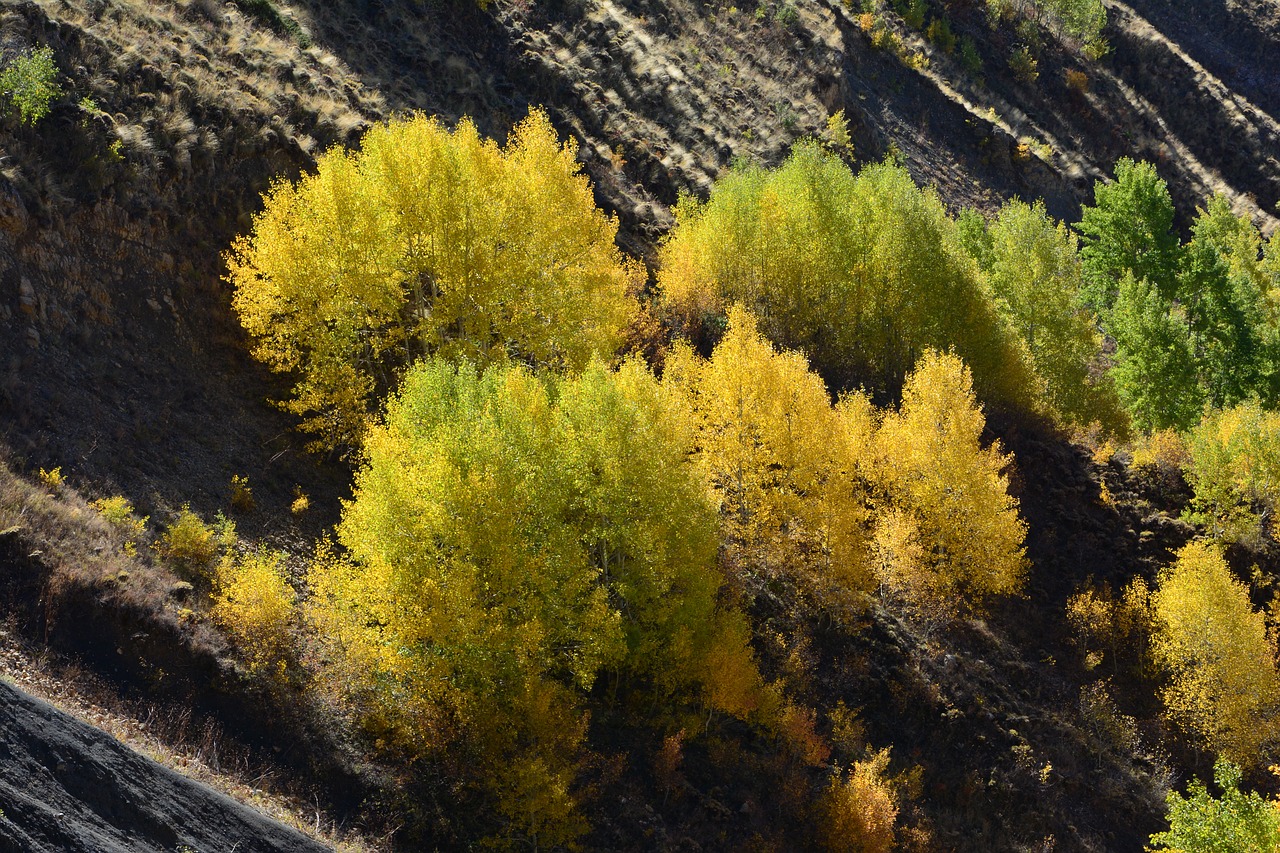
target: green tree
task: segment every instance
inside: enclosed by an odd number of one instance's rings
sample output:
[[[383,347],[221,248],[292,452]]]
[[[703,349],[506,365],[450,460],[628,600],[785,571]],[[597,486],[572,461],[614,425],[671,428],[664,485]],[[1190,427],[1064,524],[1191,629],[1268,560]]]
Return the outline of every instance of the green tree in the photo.
[[[1170,428],[1187,429],[1198,420],[1204,403],[1204,393],[1200,385],[1189,325],[1183,312],[1165,300],[1153,286],[1127,272],[1120,283],[1114,307],[1109,316],[1108,327],[1116,342],[1116,363],[1112,371],[1118,395],[1128,410],[1136,427],[1148,431]]]
[[[1046,380],[1049,400],[1064,421],[1084,427],[1095,421],[1111,432],[1124,431],[1127,421],[1109,377],[1093,380],[1093,367],[1102,346],[1096,330],[1096,317],[1081,302],[1082,272],[1075,238],[1063,224],[1055,224],[1046,213],[1042,202],[1031,206],[1015,199],[1004,206],[987,231],[987,241],[975,240],[979,252],[986,242],[988,278],[1002,313],[1026,342],[1037,373]]]
[[[1274,745],[1280,728],[1280,676],[1276,669],[1276,647],[1268,632],[1263,614],[1252,609],[1247,587],[1233,576],[1218,548],[1208,543],[1195,541],[1180,550],[1173,565],[1161,571],[1151,598],[1155,624],[1152,645],[1153,656],[1170,677],[1162,693],[1169,715],[1200,738],[1208,748],[1243,766],[1256,766]]]
[[[685,318],[721,314],[729,303],[740,303],[759,318],[762,332],[779,347],[802,351],[818,373],[837,391],[863,386],[878,396],[895,396],[917,357],[927,348],[953,348],[972,368],[975,383],[989,403],[1039,409],[1043,382],[1035,375],[1024,345],[1000,317],[975,265],[961,246],[955,225],[934,192],[919,189],[904,169],[885,163],[866,167],[855,176],[842,161],[811,144],[799,144],[781,167],[771,171],[754,166],[737,169],[718,181],[706,204],[687,197],[677,206],[677,226],[662,248],[659,281],[668,305]]]
[[[1122,158],[1115,165],[1115,183],[1095,183],[1095,206],[1084,208],[1077,228],[1083,236],[1081,252],[1086,282],[1085,299],[1102,314],[1113,305],[1121,281],[1126,273],[1150,281],[1164,298],[1171,299],[1174,295],[1179,258],[1179,241],[1173,230],[1174,210],[1167,186],[1150,163]]]
[[[574,789],[586,726],[585,697],[603,672],[642,686],[659,708],[677,694],[702,696],[705,704],[745,717],[760,697],[760,679],[750,655],[745,619],[717,608],[715,513],[688,458],[689,440],[685,419],[647,369],[632,361],[615,373],[595,363],[578,379],[539,379],[522,366],[494,366],[482,373],[435,358],[414,367],[365,442],[366,461],[337,532],[347,557],[322,553],[311,573],[313,620],[333,645],[329,683],[362,710],[369,730],[419,755],[448,748],[465,749],[515,832],[541,846],[569,841],[584,829]]]
[[[1219,194],[1211,198],[1206,207],[1198,209],[1193,229],[1192,249],[1203,245],[1212,247],[1226,264],[1230,283],[1223,295],[1246,328],[1253,355],[1248,367],[1251,375],[1245,391],[1256,395],[1270,408],[1280,403],[1280,309],[1274,298],[1279,280],[1271,270],[1260,233],[1246,215],[1235,215],[1227,198]]]
[[[51,101],[62,93],[56,81],[58,70],[49,46],[27,49],[8,62],[0,73],[0,92],[8,97],[13,108],[17,110],[22,122],[32,126],[49,114]]]
[[[1174,851],[1178,853],[1273,853],[1280,848],[1280,803],[1264,799],[1256,792],[1243,793],[1238,789],[1242,775],[1239,767],[1220,758],[1214,766],[1214,781],[1223,794],[1215,799],[1199,779],[1190,781],[1185,797],[1172,790],[1166,797],[1170,830],[1151,835],[1152,849]]]
[[[1188,319],[1193,352],[1202,388],[1209,403],[1216,407],[1233,405],[1256,391],[1259,383],[1260,344],[1247,309],[1257,307],[1244,304],[1227,262],[1216,247],[1209,242],[1193,241],[1183,251],[1183,264],[1178,277],[1178,299]]]
[[[288,410],[309,417],[305,424],[328,447],[357,440],[374,403],[395,386],[406,365],[427,353],[469,359],[480,366],[514,360],[540,366],[583,368],[596,353],[608,357],[617,348],[635,305],[628,293],[638,271],[613,245],[618,223],[598,210],[570,146],[560,144],[544,112],[535,111],[515,128],[505,148],[482,138],[468,120],[451,132],[437,121],[420,116],[376,126],[366,134],[359,154],[335,149],[320,157],[316,172],[294,184],[279,181],[266,196],[250,235],[237,239],[227,257],[237,314],[256,342],[255,354],[274,369],[298,376]]]

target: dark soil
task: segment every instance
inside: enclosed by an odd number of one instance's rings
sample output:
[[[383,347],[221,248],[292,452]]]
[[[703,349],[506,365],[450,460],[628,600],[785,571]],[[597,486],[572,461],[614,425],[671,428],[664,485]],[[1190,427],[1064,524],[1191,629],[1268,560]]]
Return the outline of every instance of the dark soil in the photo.
[[[273,821],[219,793],[139,755],[103,733],[6,684],[0,683],[0,848],[20,853],[168,853],[176,850],[197,853],[224,853],[235,850],[258,853],[311,853],[328,849],[298,832]]]

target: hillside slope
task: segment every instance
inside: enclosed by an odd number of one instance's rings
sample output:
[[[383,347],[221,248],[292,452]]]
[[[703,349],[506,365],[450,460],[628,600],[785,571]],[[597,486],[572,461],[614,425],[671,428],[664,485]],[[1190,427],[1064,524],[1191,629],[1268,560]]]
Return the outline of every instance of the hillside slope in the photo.
[[[800,4],[701,4],[686,0],[495,0],[486,10],[468,2],[298,0],[279,5],[209,0],[16,0],[0,7],[0,47],[6,56],[35,43],[52,47],[64,94],[37,127],[0,121],[0,433],[8,466],[27,474],[57,467],[86,498],[122,493],[158,524],[186,502],[206,516],[229,509],[232,476],[248,476],[258,509],[235,517],[245,542],[285,548],[301,563],[351,490],[348,462],[305,454],[293,421],[269,404],[286,386],[250,359],[232,312],[220,254],[248,225],[272,179],[297,177],[326,146],[355,144],[368,124],[409,109],[474,121],[483,133],[499,138],[534,105],[545,105],[560,132],[574,137],[599,203],[620,218],[622,247],[647,261],[672,223],[670,208],[683,192],[703,193],[737,159],[777,164],[796,139],[825,133],[830,115],[845,112],[856,163],[896,157],[951,208],[994,209],[1009,197],[1043,198],[1053,215],[1073,219],[1119,156],[1155,161],[1184,217],[1216,191],[1270,232],[1280,195],[1280,94],[1270,61],[1280,46],[1280,17],[1267,2],[1109,2],[1111,54],[1093,63],[1054,43],[1045,44],[1036,82],[1019,81],[1007,69],[1013,34],[989,27],[981,3],[942,3],[957,34],[974,39],[983,62],[976,73],[886,12],[901,53],[876,47],[858,14],[837,0]],[[1180,500],[1155,501],[1118,461],[1102,464],[1060,437],[1023,424],[991,424],[1017,458],[1015,484],[1028,524],[1032,571],[1026,599],[951,630],[919,631],[880,607],[846,627],[804,623],[763,601],[752,615],[760,626],[808,639],[808,645],[758,649],[768,675],[806,664],[812,698],[862,709],[866,746],[893,744],[899,764],[926,768],[910,819],[943,850],[1137,850],[1159,826],[1163,791],[1204,756],[1163,755],[1159,724],[1119,732],[1114,721],[1155,717],[1144,694],[1091,704],[1083,687],[1094,682],[1061,620],[1066,600],[1089,576],[1118,583],[1136,571],[1148,578],[1192,532],[1176,519]],[[786,804],[777,805],[765,774],[718,778],[716,756],[691,753],[680,785],[663,784],[644,760],[601,771],[591,847],[719,850],[786,842]],[[132,688],[147,677],[108,663],[117,640],[138,660],[165,638],[179,635],[180,602],[167,600],[162,632],[123,618],[40,620],[48,578],[23,577],[20,594],[27,637],[74,651]],[[422,808],[443,826],[434,844],[464,843],[446,791]],[[107,576],[86,579],[77,607],[113,607],[115,583]],[[600,754],[622,755],[649,735],[618,735],[596,718]],[[3,558],[12,577],[25,554],[65,540],[50,536]],[[253,715],[239,710],[220,722],[244,735]],[[87,634],[94,624],[114,625],[110,649]],[[209,683],[155,690],[167,702]],[[218,690],[239,677],[219,656]],[[288,511],[299,493],[311,496],[306,513]]]
[[[5,684],[0,684],[0,748],[6,756],[0,767],[0,848],[28,853],[166,853],[175,849],[203,851],[244,849],[269,853],[318,853],[328,848],[125,748],[110,737]]]
[[[1045,199],[1052,214],[1072,217],[1116,157],[1131,156],[1156,160],[1184,214],[1217,190],[1270,229],[1280,190],[1276,121],[1268,111],[1267,72],[1242,53],[1222,69],[1223,42],[1174,42],[1211,31],[1187,26],[1191,12],[1174,3],[1139,12],[1112,3],[1112,56],[1086,67],[1087,91],[1068,90],[1063,74],[1082,63],[1047,46],[1036,85],[1019,83],[1003,68],[1009,37],[987,28],[982,11],[959,3],[952,13],[957,31],[976,38],[986,59],[980,80],[888,16],[906,45],[931,59],[920,71],[873,45],[841,4],[805,5],[783,24],[772,6],[710,8],[688,2],[494,4],[491,10],[404,2],[302,4],[291,10],[309,47],[227,3],[24,0],[4,7],[0,40],[10,51],[41,42],[53,47],[66,93],[34,130],[8,120],[0,130],[0,234],[4,433],[17,456],[169,507],[187,500],[207,511],[223,499],[233,472],[261,479],[270,509],[285,506],[295,485],[328,493],[340,482],[301,461],[288,422],[262,405],[275,386],[246,358],[222,282],[220,253],[247,223],[271,177],[296,175],[325,146],[353,142],[368,121],[415,108],[453,119],[471,115],[484,133],[500,136],[533,105],[545,104],[561,129],[574,134],[601,203],[622,218],[624,248],[646,256],[670,223],[668,207],[683,190],[700,193],[737,157],[776,164],[796,138],[822,132],[829,115],[844,109],[860,162],[896,152],[919,182],[935,186],[949,205],[991,208],[1012,195]],[[1271,25],[1262,7],[1224,6],[1224,28],[1252,32],[1263,46]]]

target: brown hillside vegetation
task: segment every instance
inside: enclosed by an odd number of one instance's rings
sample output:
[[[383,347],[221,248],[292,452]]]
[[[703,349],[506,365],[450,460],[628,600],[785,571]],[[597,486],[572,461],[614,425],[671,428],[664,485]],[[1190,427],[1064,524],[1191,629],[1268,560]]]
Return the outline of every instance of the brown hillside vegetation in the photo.
[[[1217,722],[1184,708],[1173,684],[1191,654],[1153,653],[1172,566],[1191,539],[1216,538],[1204,561],[1227,588],[1250,647],[1252,680],[1272,685],[1279,550],[1267,459],[1239,461],[1255,480],[1208,493],[1203,435],[1187,444],[1170,432],[1118,444],[1080,424],[1073,441],[1045,404],[1028,347],[998,314],[985,273],[948,213],[1042,199],[1050,216],[1074,223],[1118,158],[1145,159],[1168,182],[1181,232],[1218,192],[1227,207],[1271,235],[1280,203],[1280,16],[1267,2],[1109,2],[1104,56],[1011,16],[993,23],[978,1],[693,3],[692,0],[14,0],[0,7],[0,66],[34,45],[51,49],[60,92],[35,124],[0,114],[0,604],[15,642],[78,661],[129,699],[218,728],[264,776],[332,821],[387,836],[386,849],[471,849],[476,844],[609,850],[1138,850],[1165,827],[1165,793],[1195,774],[1208,778]],[[536,107],[547,113],[528,125],[567,142],[565,182],[616,220],[609,346],[640,304],[623,348],[643,356],[608,366],[581,340],[570,361],[586,378],[548,378],[507,345],[488,308],[466,320],[433,317],[434,302],[371,312],[357,292],[347,356],[364,374],[340,435],[312,454],[282,402],[300,379],[281,318],[301,316],[288,298],[265,309],[252,331],[284,342],[273,368],[255,362],[243,328],[244,284],[261,270],[249,241],[274,181],[353,162],[332,147],[355,148],[368,129],[407,113],[435,140],[461,127],[493,163],[499,146]],[[713,309],[674,318],[655,294],[675,277],[658,269],[687,210],[742,164],[778,168],[794,149],[839,169],[889,162],[866,173],[919,204],[946,237],[949,284],[963,281],[993,345],[963,364],[946,303],[927,315],[917,341],[894,329],[897,307],[869,323],[899,347],[876,388],[868,363],[823,362],[842,317],[779,341],[780,315],[724,286]],[[369,412],[431,337],[456,343],[471,365],[418,367],[416,395],[396,397],[371,449],[359,447]],[[1274,796],[1276,782],[1251,760],[1277,754],[1269,728],[1232,753],[1252,788]],[[332,317],[302,315],[300,338],[335,331]],[[612,239],[615,226],[593,209],[582,220]],[[1096,381],[1113,339],[1077,382]],[[505,220],[494,220],[494,254],[506,249]],[[493,337],[467,350],[471,323]]]

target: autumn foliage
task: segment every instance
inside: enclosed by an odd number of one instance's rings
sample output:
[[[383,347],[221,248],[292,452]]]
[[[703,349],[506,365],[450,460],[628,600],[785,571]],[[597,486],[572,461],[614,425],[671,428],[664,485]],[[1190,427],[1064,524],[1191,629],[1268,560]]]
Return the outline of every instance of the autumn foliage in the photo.
[[[1170,716],[1195,734],[1209,749],[1245,767],[1255,766],[1276,747],[1280,706],[1280,675],[1277,671],[1275,641],[1269,636],[1263,614],[1252,609],[1246,586],[1234,578],[1220,552],[1211,543],[1193,542],[1179,551],[1175,563],[1161,573],[1151,599],[1155,618],[1153,653],[1170,678],[1162,693]]]
[[[671,310],[691,322],[738,302],[761,318],[761,331],[777,345],[804,353],[816,371],[838,391],[863,386],[878,397],[896,395],[919,354],[926,349],[953,349],[972,369],[976,384],[988,401],[1032,410],[1042,406],[1043,379],[1037,377],[1025,345],[1002,319],[936,194],[919,189],[904,170],[888,164],[870,165],[855,175],[841,160],[815,146],[801,144],[778,170],[744,167],[722,178],[705,204],[687,196],[676,209],[677,227],[662,248],[659,282]]]
[[[335,149],[320,157],[315,171],[296,183],[276,182],[249,234],[237,240],[227,256],[236,312],[255,342],[255,354],[273,368],[298,377],[288,409],[307,418],[305,425],[325,447],[358,440],[380,396],[395,388],[404,369],[417,358],[433,354],[485,364],[518,361],[537,366],[582,369],[596,352],[608,357],[619,344],[635,304],[627,292],[635,272],[613,243],[617,224],[598,210],[569,145],[561,145],[544,112],[535,111],[515,128],[505,148],[481,137],[473,124],[464,120],[452,132],[438,121],[419,116],[374,127],[365,136],[358,154]]]
[[[687,457],[688,436],[669,396],[643,365],[629,361],[616,372],[594,363],[579,377],[545,380],[518,366],[471,367],[434,359],[416,365],[365,443],[366,462],[337,534],[348,556],[322,555],[311,572],[312,616],[339,658],[330,675],[336,688],[364,704],[366,723],[418,753],[456,742],[473,751],[481,765],[509,768],[487,780],[513,829],[547,844],[568,840],[584,828],[574,809],[577,760],[586,725],[584,696],[605,673],[643,683],[651,696],[673,702],[700,695],[705,704],[745,718],[755,708],[761,690],[742,618],[718,607],[715,513]]]

